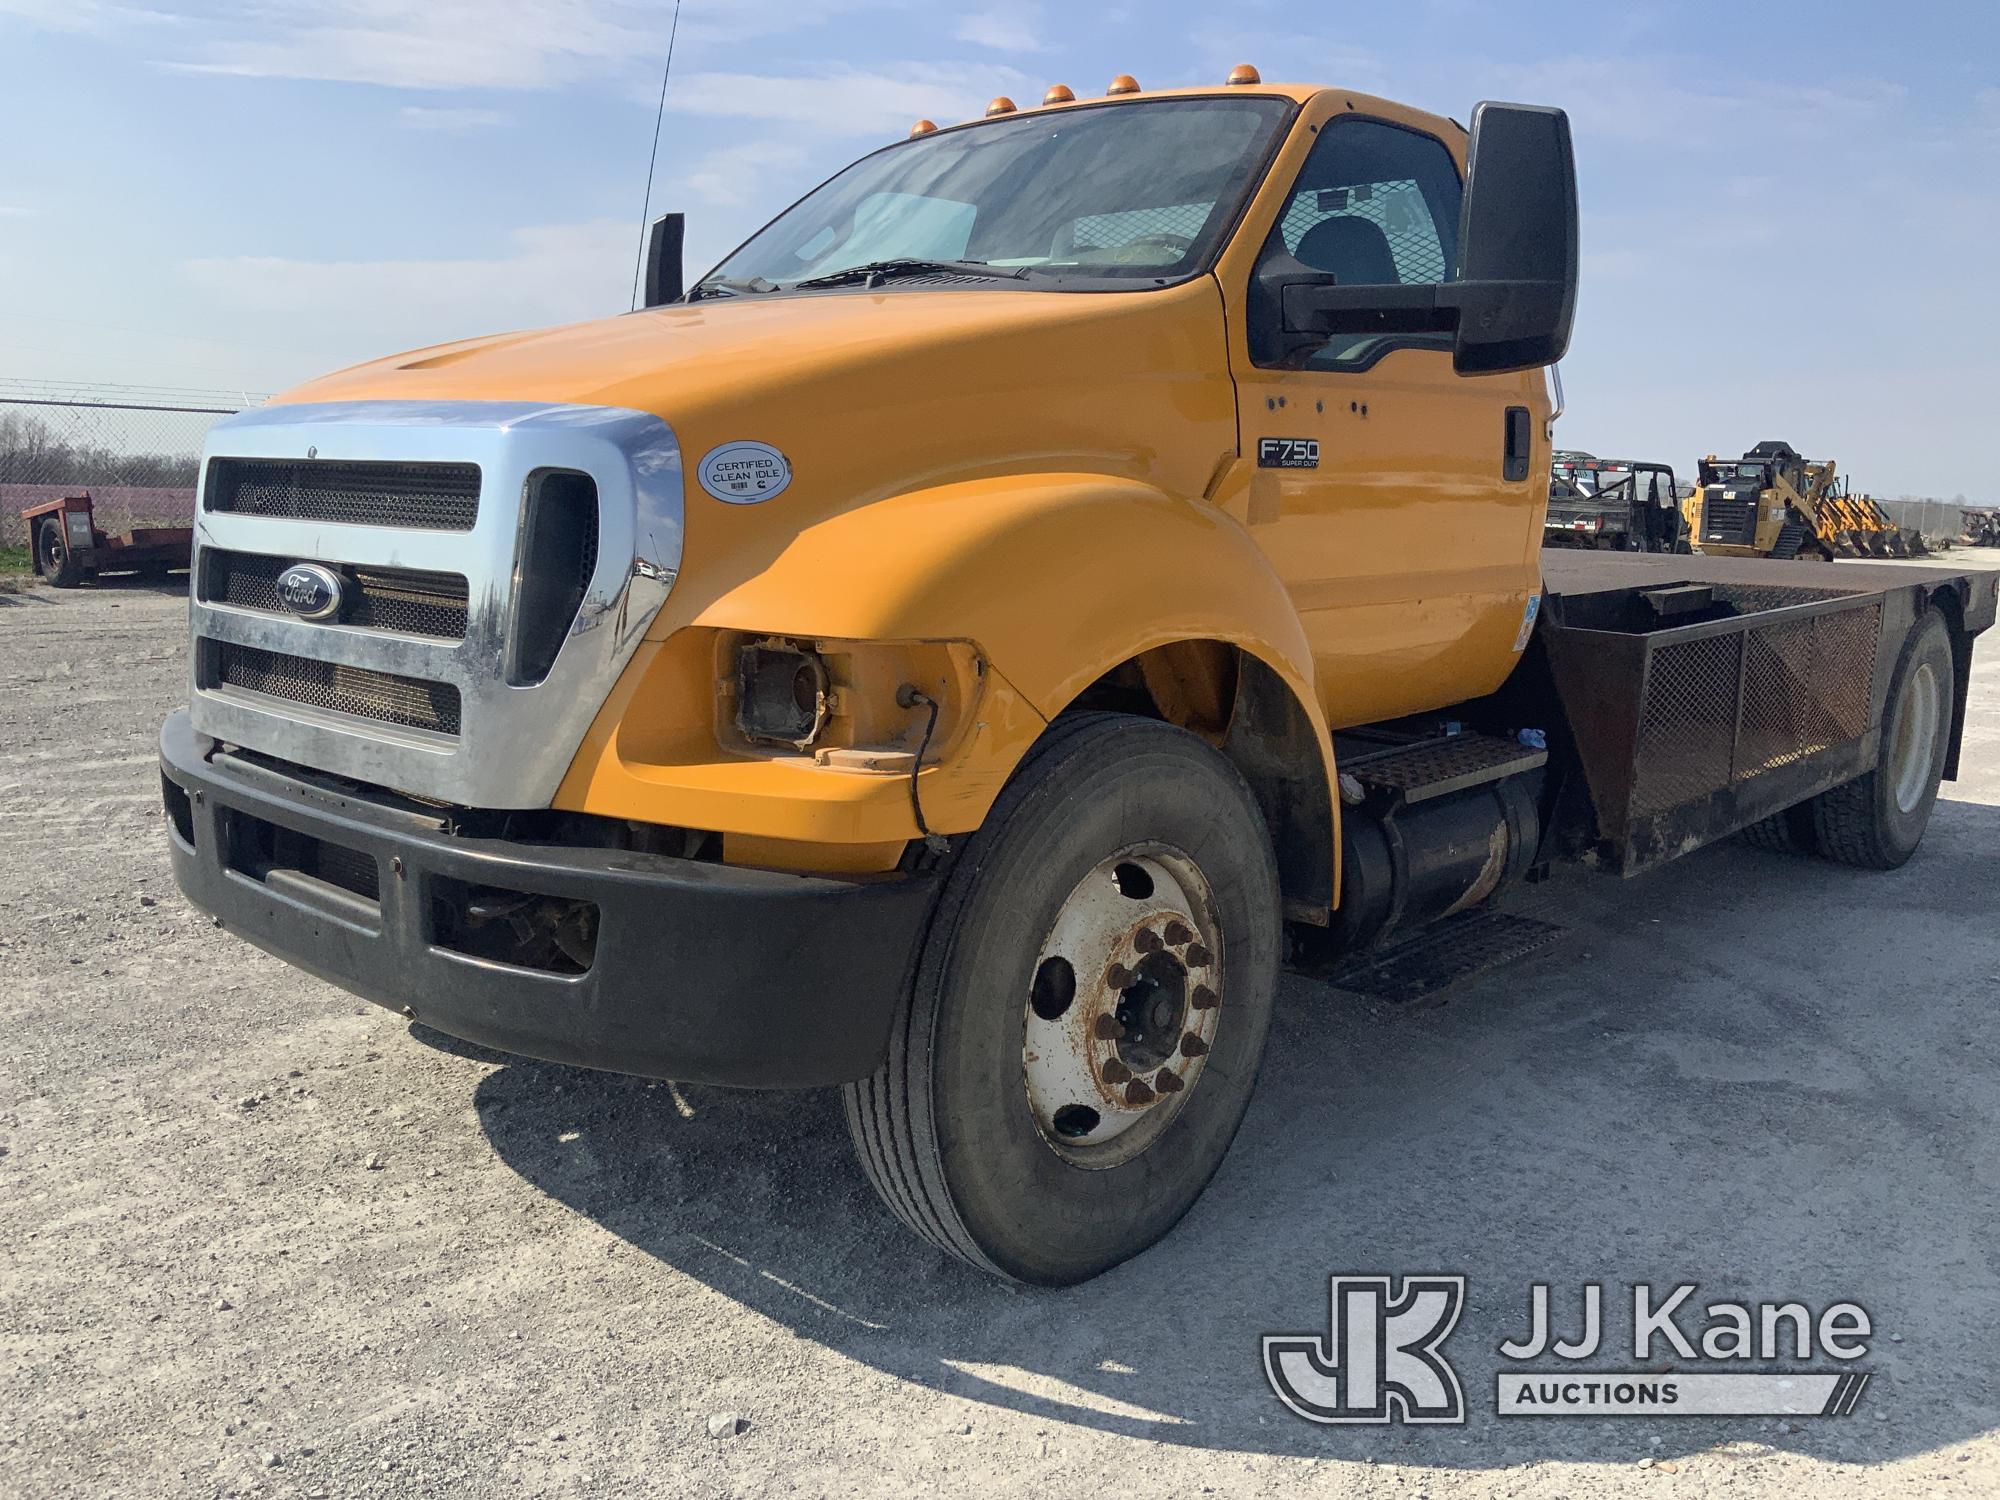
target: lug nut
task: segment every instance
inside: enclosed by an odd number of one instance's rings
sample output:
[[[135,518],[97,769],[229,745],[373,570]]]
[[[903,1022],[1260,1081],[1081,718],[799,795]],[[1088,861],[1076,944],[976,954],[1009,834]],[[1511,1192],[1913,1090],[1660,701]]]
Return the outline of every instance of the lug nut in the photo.
[[[1183,1056],[1190,1058],[1199,1057],[1208,1053],[1210,1049],[1208,1044],[1195,1032],[1186,1032],[1182,1037],[1179,1049]]]
[[[1168,923],[1165,929],[1165,939],[1168,944],[1176,947],[1184,945],[1192,940],[1194,934],[1187,926],[1176,920]]]
[[[1113,963],[1107,971],[1105,977],[1105,986],[1114,990],[1122,990],[1131,986],[1136,976],[1121,964]]]
[[[1190,1003],[1193,1009],[1200,1011],[1215,1009],[1219,1006],[1219,997],[1214,990],[1205,985],[1196,987],[1191,997]]]
[[[1143,954],[1149,954],[1160,950],[1165,946],[1161,937],[1148,928],[1142,928],[1136,934],[1133,941],[1136,949]]]
[[[1154,1078],[1154,1085],[1160,1094],[1167,1094],[1181,1091],[1185,1086],[1181,1078],[1170,1070],[1162,1069]]]
[[[1096,1020],[1093,1027],[1094,1036],[1100,1040],[1113,1041],[1121,1039],[1125,1034],[1125,1027],[1112,1015],[1100,1015]]]
[[[1124,1096],[1126,1104],[1131,1107],[1140,1107],[1154,1102],[1156,1096],[1152,1088],[1142,1079],[1135,1078],[1127,1085]]]
[[[1201,967],[1206,966],[1212,962],[1213,958],[1211,951],[1201,944],[1195,943],[1187,949],[1186,960],[1191,967]]]
[[[1105,1083],[1113,1086],[1131,1081],[1133,1075],[1128,1067],[1120,1060],[1115,1057],[1106,1061],[1100,1071],[1100,1076]]]

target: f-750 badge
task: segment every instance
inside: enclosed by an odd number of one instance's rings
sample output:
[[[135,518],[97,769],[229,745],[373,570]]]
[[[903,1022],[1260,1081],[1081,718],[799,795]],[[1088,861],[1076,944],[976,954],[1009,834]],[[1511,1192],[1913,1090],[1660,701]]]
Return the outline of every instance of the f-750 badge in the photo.
[[[1261,468],[1315,469],[1319,466],[1320,444],[1317,439],[1295,438],[1261,438],[1258,447],[1258,463]]]

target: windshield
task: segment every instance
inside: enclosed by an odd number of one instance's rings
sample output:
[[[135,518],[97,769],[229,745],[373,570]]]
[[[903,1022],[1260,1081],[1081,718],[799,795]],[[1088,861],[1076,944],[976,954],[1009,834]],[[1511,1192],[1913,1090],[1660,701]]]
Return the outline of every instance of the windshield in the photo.
[[[859,268],[913,261],[974,283],[990,268],[993,285],[1056,285],[1117,279],[1171,280],[1203,270],[1260,171],[1273,139],[1294,107],[1282,98],[1250,97],[1164,100],[1062,110],[918,137],[865,158],[806,197],[729,256],[695,288],[698,293],[778,290]],[[858,277],[842,284],[875,285]]]

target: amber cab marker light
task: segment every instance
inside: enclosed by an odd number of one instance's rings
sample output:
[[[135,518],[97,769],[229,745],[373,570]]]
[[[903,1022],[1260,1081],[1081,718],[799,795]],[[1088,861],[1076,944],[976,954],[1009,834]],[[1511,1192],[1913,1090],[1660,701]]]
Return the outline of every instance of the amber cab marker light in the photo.
[[[1074,102],[1076,96],[1071,88],[1065,84],[1058,83],[1049,88],[1045,94],[1042,101],[1044,105],[1051,105]]]
[[[1134,77],[1128,74],[1121,74],[1114,77],[1106,90],[1107,95],[1120,95],[1140,92],[1140,85]]]
[[[927,118],[922,118],[915,122],[911,128],[909,134],[912,138],[933,133],[939,128],[935,122]]]
[[[1261,83],[1261,76],[1257,68],[1248,64],[1241,64],[1234,67],[1229,74],[1226,81],[1226,86],[1238,86],[1255,85]]]
[[[1016,112],[1016,105],[1010,97],[1000,96],[993,99],[988,105],[985,113],[988,118]]]

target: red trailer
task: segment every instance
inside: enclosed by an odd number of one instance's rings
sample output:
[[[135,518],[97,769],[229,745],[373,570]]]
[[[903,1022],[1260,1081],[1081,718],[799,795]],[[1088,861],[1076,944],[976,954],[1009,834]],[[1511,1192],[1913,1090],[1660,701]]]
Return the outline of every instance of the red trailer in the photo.
[[[192,539],[191,527],[145,527],[113,535],[96,528],[90,493],[86,490],[22,509],[39,574],[55,588],[73,587],[104,572],[137,572],[158,576],[189,565]]]

